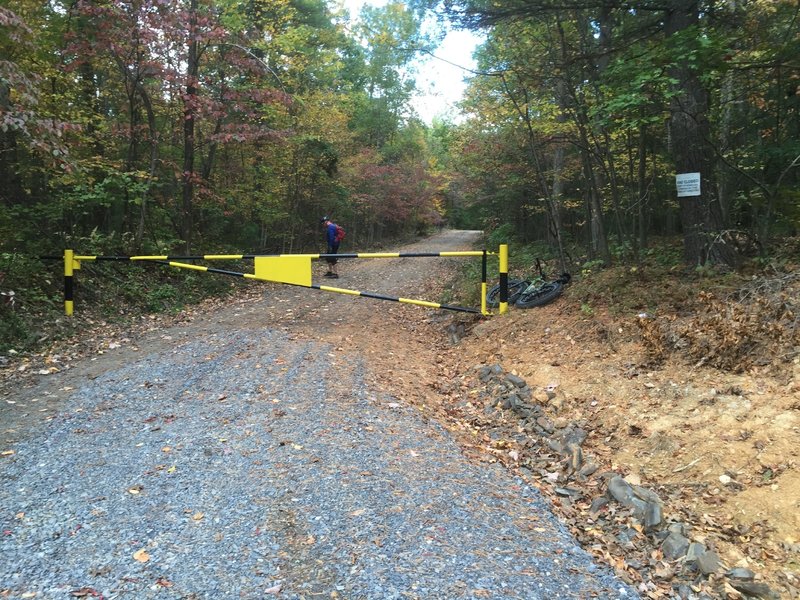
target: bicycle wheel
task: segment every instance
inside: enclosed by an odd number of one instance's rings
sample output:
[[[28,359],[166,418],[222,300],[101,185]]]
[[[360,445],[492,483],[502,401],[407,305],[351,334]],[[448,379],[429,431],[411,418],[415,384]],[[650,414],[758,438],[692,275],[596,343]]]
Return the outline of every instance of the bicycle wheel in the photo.
[[[508,303],[513,305],[519,296],[528,286],[530,282],[523,280],[509,280],[508,285]],[[487,292],[486,301],[488,307],[495,308],[499,307],[500,297],[500,283],[494,286]]]
[[[563,285],[557,281],[545,282],[529,291],[527,291],[518,297],[514,306],[521,308],[528,308],[542,306],[551,302],[560,296],[563,290]]]

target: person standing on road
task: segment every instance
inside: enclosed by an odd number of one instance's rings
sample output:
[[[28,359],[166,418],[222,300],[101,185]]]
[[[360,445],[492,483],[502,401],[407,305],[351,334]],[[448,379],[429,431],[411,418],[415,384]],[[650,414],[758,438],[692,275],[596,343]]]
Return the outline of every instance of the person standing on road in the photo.
[[[321,221],[326,231],[327,254],[334,254],[338,253],[340,242],[337,235],[338,229],[337,225],[326,216],[321,219]],[[324,275],[325,277],[334,278],[339,278],[336,265],[338,259],[331,257],[327,257],[326,261],[328,264],[328,270]]]

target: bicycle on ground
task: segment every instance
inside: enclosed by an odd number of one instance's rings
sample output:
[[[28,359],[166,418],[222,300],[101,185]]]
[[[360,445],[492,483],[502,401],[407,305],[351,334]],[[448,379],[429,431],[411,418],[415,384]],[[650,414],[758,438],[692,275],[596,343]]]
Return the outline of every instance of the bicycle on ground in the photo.
[[[541,263],[538,258],[536,264],[539,275],[532,279],[508,279],[508,304],[520,308],[529,308],[543,306],[557,299],[562,293],[564,288],[571,280],[571,274],[564,272],[557,279],[548,280]],[[486,300],[488,307],[495,308],[499,306],[500,298],[500,283],[488,290]]]

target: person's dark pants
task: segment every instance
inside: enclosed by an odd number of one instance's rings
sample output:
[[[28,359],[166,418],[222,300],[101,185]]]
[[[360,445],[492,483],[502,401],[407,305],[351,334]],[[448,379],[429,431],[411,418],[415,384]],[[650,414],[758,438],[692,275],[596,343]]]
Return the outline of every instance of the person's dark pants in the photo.
[[[329,272],[333,272],[334,268],[338,261],[338,259],[334,257],[326,257],[326,261],[329,266]],[[328,246],[326,254],[334,254],[338,253],[339,244],[333,244]]]

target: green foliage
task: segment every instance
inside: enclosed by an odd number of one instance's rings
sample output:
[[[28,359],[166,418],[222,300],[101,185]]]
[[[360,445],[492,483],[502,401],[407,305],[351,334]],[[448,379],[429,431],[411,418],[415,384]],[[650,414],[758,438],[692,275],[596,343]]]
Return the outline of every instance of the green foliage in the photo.
[[[510,244],[513,238],[513,225],[509,223],[504,223],[490,231],[487,236],[486,243],[488,248],[496,248],[501,244]]]
[[[163,312],[180,308],[175,304],[178,298],[178,294],[174,285],[170,284],[159,284],[147,290],[144,296],[143,301],[144,309],[150,312]]]
[[[594,259],[586,262],[581,265],[581,275],[585,277],[602,270],[606,266],[603,260],[598,259]]]
[[[633,259],[634,253],[633,242],[629,239],[625,239],[619,240],[616,236],[612,236],[609,242],[609,248],[613,259],[617,262],[627,262]]]
[[[63,269],[58,270],[58,262],[42,261],[25,255],[4,252],[0,254],[0,352],[5,352],[11,349],[22,351],[29,349],[45,335],[41,329],[42,321],[54,318],[63,307],[58,296],[58,286],[63,280],[58,275]],[[55,265],[56,271],[51,270]]]
[[[643,257],[646,262],[658,265],[662,267],[676,267],[682,264],[682,258],[683,250],[680,243],[669,243],[669,240],[662,239],[646,250]]]

